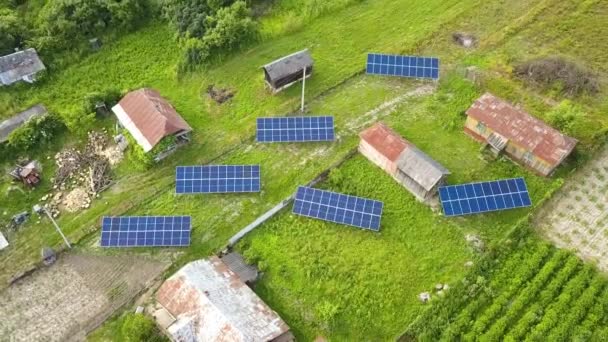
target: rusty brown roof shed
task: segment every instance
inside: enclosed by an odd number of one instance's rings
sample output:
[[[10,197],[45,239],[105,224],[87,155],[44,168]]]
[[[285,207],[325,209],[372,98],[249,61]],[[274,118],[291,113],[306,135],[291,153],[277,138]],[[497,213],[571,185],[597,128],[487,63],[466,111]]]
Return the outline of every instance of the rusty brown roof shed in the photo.
[[[155,90],[147,88],[143,88],[138,90],[130,92],[122,98],[118,104],[112,108],[119,121],[131,134],[145,152],[149,151],[165,137],[189,132],[193,130],[188,124],[177,112],[170,103],[166,100]]]
[[[564,134],[523,110],[489,93],[485,93],[465,112],[468,116],[480,122],[509,141],[514,143],[529,151],[534,155],[555,167],[559,165],[573,150],[577,144],[577,140]]]

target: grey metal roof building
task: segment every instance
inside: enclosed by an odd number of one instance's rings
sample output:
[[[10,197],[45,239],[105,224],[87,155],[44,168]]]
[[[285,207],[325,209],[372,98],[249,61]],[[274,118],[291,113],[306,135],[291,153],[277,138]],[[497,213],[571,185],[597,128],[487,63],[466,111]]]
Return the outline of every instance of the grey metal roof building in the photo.
[[[262,68],[265,74],[265,81],[267,86],[271,89],[274,94],[290,86],[303,78],[303,70],[306,69],[306,79],[311,76],[313,68],[313,61],[308,49],[305,49],[281,58],[265,65]]]
[[[38,104],[4,121],[0,122],[0,143],[7,141],[10,134],[15,130],[20,127],[24,124],[29,120],[33,118],[41,116],[47,113],[46,109],[42,104]]]
[[[37,73],[45,69],[44,65],[40,59],[35,49],[30,48],[25,50],[24,50],[0,57],[0,85],[10,85],[19,81],[24,81],[32,84],[35,81]]]

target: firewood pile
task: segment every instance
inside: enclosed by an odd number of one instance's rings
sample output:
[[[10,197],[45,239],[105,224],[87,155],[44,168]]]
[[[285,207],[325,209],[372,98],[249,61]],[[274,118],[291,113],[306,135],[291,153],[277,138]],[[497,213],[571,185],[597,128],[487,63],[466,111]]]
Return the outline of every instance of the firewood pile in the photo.
[[[90,206],[92,199],[97,197],[112,184],[111,167],[107,151],[120,151],[110,146],[107,132],[104,130],[100,132],[89,132],[87,144],[82,150],[71,147],[63,150],[55,155],[55,161],[57,168],[55,175],[52,179],[54,194],[45,195],[40,201],[50,201],[44,205],[54,216],[58,216],[60,208],[73,212]]]

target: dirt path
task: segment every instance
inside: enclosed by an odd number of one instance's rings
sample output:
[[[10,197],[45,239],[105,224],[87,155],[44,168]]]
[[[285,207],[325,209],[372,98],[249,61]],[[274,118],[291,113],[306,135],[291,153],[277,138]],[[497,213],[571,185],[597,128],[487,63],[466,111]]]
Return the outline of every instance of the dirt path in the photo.
[[[604,272],[608,272],[608,147],[597,155],[595,159],[589,162],[568,179],[565,186],[543,207],[535,221],[535,225],[541,234],[553,242],[559,247],[572,249],[583,259],[597,264],[598,268]]]
[[[65,254],[51,267],[42,269],[19,281],[0,293],[0,341],[51,341],[84,340],[87,333],[98,326],[117,309],[130,301],[166,269],[167,264],[133,256],[93,256],[78,254]]]

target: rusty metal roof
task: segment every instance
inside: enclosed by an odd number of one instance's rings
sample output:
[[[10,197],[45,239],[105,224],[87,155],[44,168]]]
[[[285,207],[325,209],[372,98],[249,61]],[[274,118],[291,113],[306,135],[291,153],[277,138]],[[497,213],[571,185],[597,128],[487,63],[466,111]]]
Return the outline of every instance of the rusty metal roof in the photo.
[[[269,341],[286,333],[289,329],[285,322],[269,307],[223,262],[218,258],[214,256],[208,259],[191,262],[165,281],[158,291],[156,296],[159,303],[164,307],[177,319],[167,330],[174,341]]]
[[[466,114],[474,119],[484,123],[487,127],[501,135],[516,144],[521,146],[531,152],[536,156],[555,166],[557,165],[571,153],[577,143],[576,139],[565,135],[521,109],[489,93],[487,93],[482,96],[467,110]]]
[[[117,105],[112,108],[118,119],[123,125],[133,136],[144,149],[146,152],[153,148],[164,137],[183,131],[191,131],[192,129],[187,123],[176,111],[169,102],[162,98],[158,92],[152,89],[145,88],[130,92],[124,96]]]
[[[369,128],[360,133],[360,138],[364,140],[385,157],[391,161],[396,161],[401,153],[408,146],[412,145],[383,123],[378,122]]]

